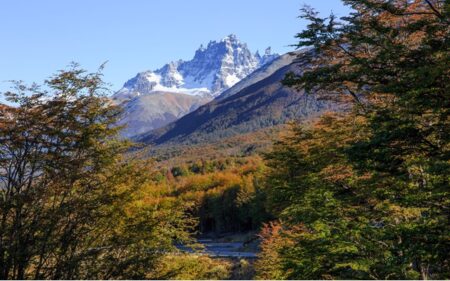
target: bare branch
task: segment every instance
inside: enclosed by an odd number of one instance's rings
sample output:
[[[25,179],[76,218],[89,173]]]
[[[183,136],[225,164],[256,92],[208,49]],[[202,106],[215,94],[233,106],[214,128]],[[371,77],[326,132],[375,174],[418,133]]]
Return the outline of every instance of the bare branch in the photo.
[[[444,16],[443,16],[431,2],[430,0],[425,0],[425,1],[428,5],[433,11],[436,16],[440,18],[445,20]]]

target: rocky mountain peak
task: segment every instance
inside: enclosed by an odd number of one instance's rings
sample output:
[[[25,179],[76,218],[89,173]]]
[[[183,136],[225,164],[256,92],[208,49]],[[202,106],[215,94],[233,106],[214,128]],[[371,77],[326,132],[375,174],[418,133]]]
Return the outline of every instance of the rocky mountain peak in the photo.
[[[218,41],[210,41],[205,49],[203,43],[195,53],[193,59],[186,61],[181,60],[168,63],[161,68],[153,71],[147,71],[139,73],[133,78],[126,82],[121,90],[116,93],[114,99],[132,98],[134,96],[150,94],[160,92],[167,92],[180,93],[192,95],[208,95],[212,97],[216,97],[226,90],[231,87],[261,66],[278,57],[278,54],[272,54],[270,48],[266,49],[264,56],[252,53],[246,44],[241,42],[236,35],[231,34]]]
[[[225,41],[238,43],[239,41],[239,40],[235,34],[229,34],[229,35],[222,39],[222,41]]]

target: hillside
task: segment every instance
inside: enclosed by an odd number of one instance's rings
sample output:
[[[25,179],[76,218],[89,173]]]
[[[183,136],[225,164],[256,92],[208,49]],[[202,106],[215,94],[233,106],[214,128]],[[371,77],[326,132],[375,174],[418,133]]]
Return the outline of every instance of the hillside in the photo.
[[[281,82],[287,72],[299,71],[298,65],[302,59],[302,54],[298,59],[283,66],[264,79],[249,86],[230,96],[212,101],[178,120],[164,127],[139,136],[136,140],[149,144],[156,144],[179,143],[190,144],[214,141],[223,138],[255,131],[264,128],[285,123],[291,120],[312,118],[327,110],[334,110],[338,107],[330,102],[319,100],[314,96],[283,86]]]
[[[211,100],[209,97],[166,92],[159,92],[154,94],[141,96],[133,99],[123,104],[123,115],[118,124],[127,126],[121,131],[121,135],[125,137],[130,137],[139,134],[147,132],[152,129],[161,127],[196,109],[200,106]]]

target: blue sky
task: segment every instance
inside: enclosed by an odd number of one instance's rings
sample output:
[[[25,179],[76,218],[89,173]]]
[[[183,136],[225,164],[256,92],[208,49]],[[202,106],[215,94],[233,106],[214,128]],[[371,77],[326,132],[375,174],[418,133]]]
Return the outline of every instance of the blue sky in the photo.
[[[261,52],[269,45],[276,52],[283,53],[293,49],[289,45],[295,43],[294,35],[305,27],[305,22],[297,18],[302,4],[312,5],[325,15],[332,11],[339,16],[345,15],[347,11],[338,0],[218,0],[79,0],[75,1],[49,0],[1,0],[0,5],[0,91],[7,90],[10,85],[6,80],[22,80],[26,82],[41,82],[57,70],[64,68],[72,61],[77,62],[90,71],[95,71],[101,63],[108,61],[104,74],[107,82],[111,83],[113,91],[119,89],[125,81],[141,71],[158,68],[170,61],[178,59],[190,59],[201,43],[206,44],[211,40],[218,40],[231,33],[235,34],[255,52],[258,48]]]

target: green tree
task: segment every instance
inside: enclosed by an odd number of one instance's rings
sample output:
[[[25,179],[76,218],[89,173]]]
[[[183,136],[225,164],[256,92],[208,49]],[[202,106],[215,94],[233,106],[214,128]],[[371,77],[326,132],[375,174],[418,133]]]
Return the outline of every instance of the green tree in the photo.
[[[379,269],[379,265],[386,262],[387,250],[384,243],[380,243],[380,232],[373,214],[373,209],[378,201],[364,186],[365,175],[358,176],[354,171],[345,154],[346,148],[355,141],[366,136],[366,128],[365,119],[328,114],[309,126],[292,126],[291,133],[276,143],[272,152],[266,155],[269,171],[267,175],[266,190],[272,212],[279,218],[280,222],[264,230],[263,237],[259,275],[273,278],[304,279],[344,278],[349,279],[377,279],[383,276]],[[274,268],[261,265],[274,263],[278,263]],[[277,261],[270,261],[273,256]]]
[[[358,275],[355,271],[348,275],[333,275],[336,262],[328,269],[321,267],[318,272],[330,273],[332,277],[360,278],[449,278],[449,204],[449,127],[450,27],[450,2],[434,0],[417,1],[343,0],[345,4],[352,8],[353,12],[339,23],[333,15],[328,18],[320,18],[314,10],[306,7],[302,17],[310,21],[308,29],[298,34],[299,47],[312,46],[306,57],[306,69],[301,75],[291,74],[285,79],[285,83],[291,86],[305,89],[320,96],[354,104],[352,117],[363,116],[366,121],[363,137],[355,139],[342,148],[342,158],[360,178],[348,187],[359,186],[358,191],[350,199],[361,196],[366,205],[371,208],[370,212],[360,212],[368,221],[361,220],[361,225],[351,227],[359,231],[371,225],[377,230],[364,238],[376,240],[381,246],[383,256],[376,255],[371,258],[362,271],[371,275]],[[311,214],[316,214],[319,221],[325,219],[332,208],[336,209],[333,220],[341,221],[347,217],[346,212],[339,214],[343,205],[330,190],[335,184],[328,186],[322,182],[315,184],[317,172],[323,168],[321,162],[335,159],[333,144],[320,153],[314,149],[288,163],[289,155],[299,149],[292,144],[278,151],[274,156],[283,156],[280,167],[292,167],[284,174],[273,175],[269,182],[283,191],[273,197],[274,206],[278,207],[280,214],[305,219],[298,211],[308,193],[317,198],[317,203],[324,201],[334,206],[322,214],[310,209]],[[290,255],[287,265],[301,278],[312,272],[304,261],[307,237],[297,236],[295,240],[299,246],[295,255]],[[339,247],[331,244],[317,245],[318,250],[328,245],[332,251]],[[318,234],[330,227],[320,223]],[[320,256],[320,252],[307,252],[312,258]],[[338,233],[338,239],[343,239],[348,232]],[[306,161],[315,155],[319,157],[316,161]],[[311,186],[315,186],[312,194],[307,192]],[[349,247],[359,247],[353,240]],[[361,246],[374,245],[366,241]],[[324,258],[331,257],[326,250]],[[303,196],[301,200],[293,202],[299,196]],[[328,244],[333,240],[320,240]],[[343,171],[336,170],[337,177]],[[311,232],[311,225],[307,225],[307,230]],[[349,261],[359,259],[350,256]],[[340,130],[332,129],[339,135]],[[306,192],[302,186],[308,187]]]

